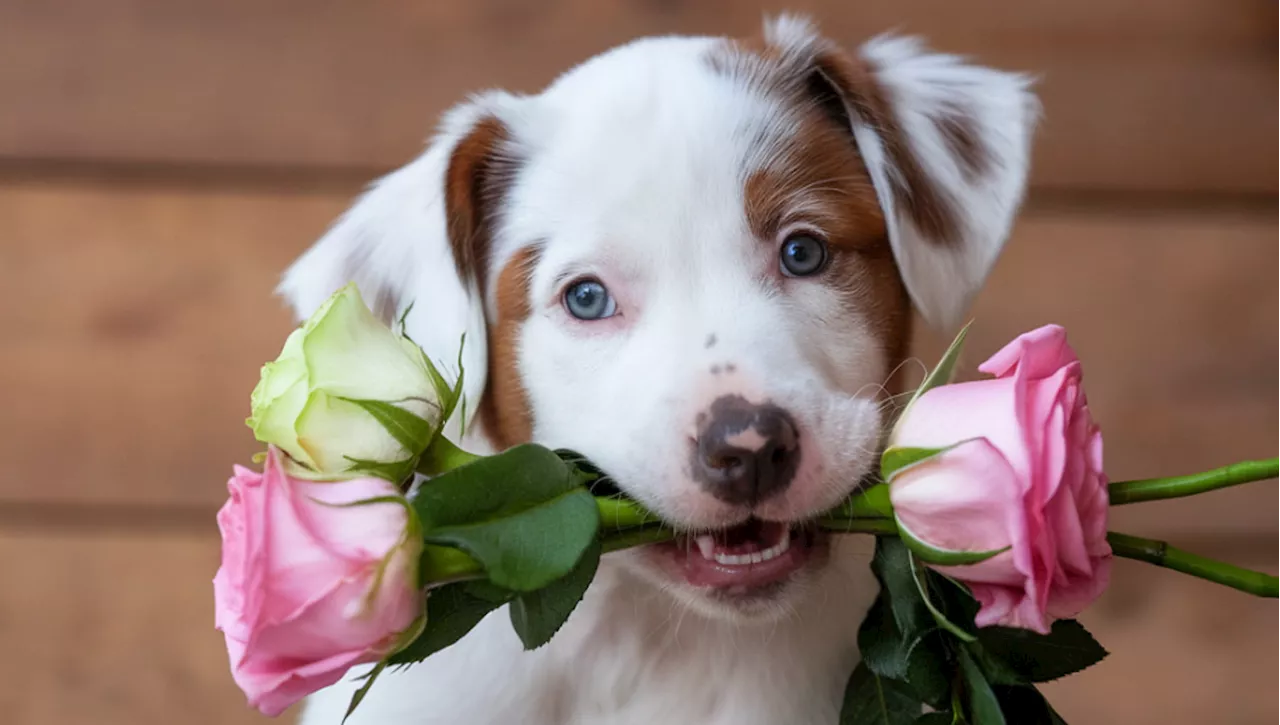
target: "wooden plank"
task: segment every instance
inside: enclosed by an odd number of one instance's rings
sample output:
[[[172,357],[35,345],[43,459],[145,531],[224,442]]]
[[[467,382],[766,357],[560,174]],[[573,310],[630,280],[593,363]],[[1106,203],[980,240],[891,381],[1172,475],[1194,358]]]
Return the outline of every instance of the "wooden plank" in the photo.
[[[23,535],[0,531],[0,567],[14,578],[0,590],[0,641],[5,642],[5,657],[0,660],[0,705],[6,722],[33,725],[92,723],[100,725],[135,725],[183,723],[194,725],[264,725],[272,721],[249,709],[230,676],[224,643],[213,627],[212,576],[218,565],[218,540],[208,536],[174,536],[151,538],[123,535],[100,537],[31,534]]]
[[[146,506],[182,505],[212,508],[221,503],[232,462],[247,462],[256,446],[242,422],[260,364],[274,356],[292,324],[270,293],[279,272],[348,202],[340,195],[27,186],[0,188],[0,219],[5,219],[5,245],[0,248],[0,327],[7,335],[0,359],[0,388],[6,391],[0,454],[8,473],[0,479],[0,500]],[[1241,458],[1276,454],[1277,307],[1275,226],[1271,217],[1062,215],[1040,214],[1026,217],[976,308],[970,366],[1019,332],[1052,320],[1066,324],[1085,362],[1091,402],[1107,433],[1109,469],[1115,478],[1195,471]],[[1275,532],[1276,487],[1255,486],[1183,502],[1126,508],[1117,519],[1135,532],[1188,535],[1229,529]],[[934,360],[938,343],[922,334],[921,359]]]
[[[1128,725],[1167,725],[1171,723],[1213,723],[1217,725],[1269,725],[1279,719],[1274,687],[1278,674],[1275,650],[1278,631],[1275,601],[1253,597],[1137,562],[1120,561],[1114,569],[1111,589],[1079,619],[1112,654],[1089,670],[1043,686],[1042,691],[1068,723],[1124,723]],[[1249,564],[1275,573],[1274,541],[1270,541]]]
[[[29,186],[0,191],[0,214],[5,231],[0,253],[0,327],[7,334],[0,355],[0,387],[10,396],[1,413],[0,459],[16,462],[0,480],[0,496],[77,502],[132,501],[148,504],[214,502],[225,496],[224,483],[233,461],[247,462],[256,446],[243,422],[260,364],[274,357],[292,325],[289,313],[271,295],[281,269],[320,234],[348,201],[343,196],[278,194],[202,193]]]
[[[219,560],[217,538],[197,535],[143,536],[120,532],[90,536],[66,533],[0,531],[0,566],[11,582],[0,590],[0,638],[7,654],[0,662],[0,705],[8,722],[37,725],[92,722],[101,725],[157,725],[175,723],[226,725],[272,722],[249,711],[229,675],[221,637],[213,630],[210,580]],[[1070,723],[1148,723],[1197,722],[1245,725],[1276,722],[1275,604],[1127,561],[1117,567],[1112,589],[1082,618],[1113,655],[1096,668],[1047,686],[1046,693]],[[1274,541],[1261,540],[1241,562],[1275,569]]]
[[[796,9],[816,17],[830,36],[853,43],[892,28],[926,36],[939,49],[968,54],[992,64],[1040,74],[1046,119],[1038,139],[1034,182],[1050,188],[1269,193],[1276,187],[1276,4],[1247,0],[1124,0],[1069,3],[929,0],[907,4],[876,0],[854,4],[838,0],[770,0],[760,5],[718,0],[694,3],[564,0],[535,3],[486,0],[464,3],[367,2],[144,0],[20,0],[0,4],[0,98],[21,99],[0,116],[0,159],[94,160],[292,167],[390,168],[411,159],[443,109],[476,89],[497,86],[533,91],[593,53],[638,36],[672,32],[742,35],[757,31],[762,13]]]
[[[976,377],[976,365],[1018,334],[1050,322],[1064,324],[1083,363],[1091,408],[1104,431],[1107,468],[1113,480],[1191,473],[1240,460],[1276,456],[1278,316],[1276,270],[1278,263],[1274,220],[1230,213],[1201,215],[1177,213],[1124,216],[1051,213],[1028,216],[1020,223],[972,313],[975,323],[960,374]],[[1275,483],[1262,483],[1189,499],[1118,508],[1114,514],[1115,528],[1137,533],[1193,535],[1237,529],[1276,532],[1278,499]],[[916,349],[923,360],[935,361],[945,342],[922,330]]]

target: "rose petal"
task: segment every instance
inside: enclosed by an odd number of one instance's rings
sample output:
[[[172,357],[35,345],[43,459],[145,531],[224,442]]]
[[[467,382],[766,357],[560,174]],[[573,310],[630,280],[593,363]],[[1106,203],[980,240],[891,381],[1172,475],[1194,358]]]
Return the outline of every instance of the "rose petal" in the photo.
[[[987,439],[978,439],[963,444],[901,471],[893,477],[890,486],[890,497],[896,518],[918,538],[934,547],[954,551],[989,551],[1013,546],[1022,532],[1020,510],[1022,493],[1017,475],[1002,454]],[[989,561],[964,568],[973,571],[999,566]]]
[[[981,372],[1000,377],[1010,376],[1016,368],[1032,379],[1048,376],[1069,363],[1078,361],[1078,357],[1067,341],[1065,329],[1061,325],[1050,324],[1025,333],[1016,338],[978,367]]]
[[[993,445],[1024,480],[1030,478],[1031,463],[1016,416],[1017,401],[1013,385],[1006,380],[983,380],[940,386],[927,392],[914,402],[898,421],[890,441],[890,446],[929,448],[944,448],[968,439],[983,438]]]

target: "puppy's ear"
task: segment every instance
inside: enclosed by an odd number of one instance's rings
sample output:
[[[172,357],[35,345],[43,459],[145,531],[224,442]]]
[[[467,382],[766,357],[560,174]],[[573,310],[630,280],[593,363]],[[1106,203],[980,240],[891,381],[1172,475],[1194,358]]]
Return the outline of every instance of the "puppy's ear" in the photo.
[[[446,431],[457,440],[477,409],[487,378],[486,319],[483,298],[488,263],[494,196],[503,183],[511,154],[511,140],[502,117],[517,102],[513,96],[491,92],[447,112],[439,130],[421,157],[374,183],[330,229],[287,270],[277,291],[290,303],[299,319],[307,317],[343,284],[355,282],[365,300],[383,321],[393,325],[407,309],[406,330],[433,361],[454,372],[463,335],[464,399]],[[468,421],[459,417],[464,408]]]
[[[811,71],[808,88],[829,91],[842,103],[886,217],[891,245],[910,296],[926,322],[939,329],[957,324],[994,263],[1008,235],[1025,190],[1029,161],[1029,146],[1039,107],[1026,76],[970,65],[955,56],[930,53],[915,39],[883,36],[872,41],[851,56],[818,36],[804,19],[784,17],[766,27],[767,41],[798,60],[803,57]]]

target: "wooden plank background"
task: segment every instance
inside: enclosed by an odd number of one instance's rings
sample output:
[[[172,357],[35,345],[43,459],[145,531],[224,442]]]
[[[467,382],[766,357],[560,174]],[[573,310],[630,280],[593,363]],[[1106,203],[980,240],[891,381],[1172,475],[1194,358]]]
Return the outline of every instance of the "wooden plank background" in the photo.
[[[292,321],[270,293],[281,269],[323,231],[365,181],[413,156],[442,108],[487,85],[533,90],[576,61],[635,35],[669,32],[750,33],[764,12],[787,8],[811,12],[831,36],[852,42],[892,28],[926,35],[937,48],[1041,74],[1046,117],[1038,141],[1031,202],[977,306],[967,369],[1015,333],[1051,320],[1067,325],[1084,360],[1091,402],[1106,434],[1108,467],[1114,478],[1175,473],[1276,453],[1278,315],[1276,194],[1276,4],[1267,0],[981,0],[736,2],[732,0],[473,0],[462,2],[179,0],[5,0],[0,3],[0,247],[0,566],[12,583],[0,588],[0,712],[21,725],[266,722],[243,708],[212,625],[210,580],[218,559],[213,519],[232,461],[247,461],[255,446],[242,422],[259,364],[275,354]],[[1055,705],[1074,723],[1275,723],[1277,606],[1139,565],[1123,564],[1111,591],[1084,618],[1114,654],[1103,666],[1050,686]],[[1276,571],[1278,499],[1275,483],[1118,511],[1115,527],[1173,539],[1201,552]],[[916,354],[930,361],[942,343],[922,332]]]
[[[0,5],[0,98],[15,99],[0,116],[0,157],[78,162],[111,160],[366,170],[397,166],[418,148],[441,110],[475,89],[493,85],[534,90],[574,63],[639,34],[679,32],[741,35],[757,32],[763,13],[791,9],[819,18],[829,36],[852,44],[889,28],[927,36],[936,47],[1040,75],[1046,122],[1038,139],[1035,181],[1040,187],[1099,190],[1268,193],[1276,191],[1276,3],[1269,0],[919,0],[915,2],[807,0],[755,3],[730,0],[480,0],[461,2],[258,0],[8,0]]]

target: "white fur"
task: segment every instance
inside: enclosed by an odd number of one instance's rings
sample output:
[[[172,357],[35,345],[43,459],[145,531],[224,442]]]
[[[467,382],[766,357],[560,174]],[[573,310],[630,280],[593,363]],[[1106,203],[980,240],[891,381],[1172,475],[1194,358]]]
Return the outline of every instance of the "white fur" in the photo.
[[[473,411],[485,386],[485,331],[494,301],[476,299],[480,280],[458,279],[445,228],[442,181],[453,147],[481,117],[494,116],[507,128],[522,165],[503,202],[486,274],[487,289],[516,250],[535,242],[543,247],[529,284],[533,312],[519,332],[519,368],[533,411],[535,442],[580,450],[612,473],[622,487],[672,522],[695,529],[741,522],[749,513],[708,496],[686,471],[696,414],[724,392],[783,403],[797,420],[804,453],[796,479],[786,492],[753,510],[765,518],[799,521],[840,500],[871,467],[883,422],[876,396],[890,371],[865,319],[849,317],[835,292],[819,283],[777,275],[777,240],[754,240],[745,219],[742,185],[747,173],[770,160],[767,145],[795,128],[787,108],[713,69],[706,58],[716,39],[674,37],[639,40],[585,62],[533,97],[488,92],[451,111],[425,155],[377,183],[287,274],[281,289],[302,317],[351,278],[371,301],[381,295],[412,305],[407,331],[435,359],[451,363],[464,332],[468,406]],[[503,611],[495,612],[460,643],[405,671],[384,674],[350,722],[384,725],[443,723],[835,723],[845,679],[857,660],[855,630],[877,590],[866,566],[873,542],[862,537],[836,539],[828,565],[814,567],[768,605],[751,611],[717,603],[655,566],[644,550],[608,555],[587,597],[551,645],[523,653]],[[911,41],[877,40],[862,50],[876,64],[923,166],[964,208],[965,235],[954,251],[936,249],[895,213],[878,139],[868,127],[853,129],[890,222],[890,239],[913,300],[934,322],[952,322],[984,277],[1004,240],[1025,179],[1031,108],[1020,79],[923,53]],[[997,157],[997,172],[975,186],[964,179],[926,118],[945,100],[960,98],[976,111],[982,138]],[[570,319],[559,303],[566,278],[594,274],[614,293],[621,316],[590,323]],[[350,678],[310,699],[301,721],[306,725],[337,725],[357,684]],[[774,42],[792,50],[818,41],[809,25],[787,17],[770,28]],[[492,450],[484,430],[458,417],[451,433],[476,451]]]

